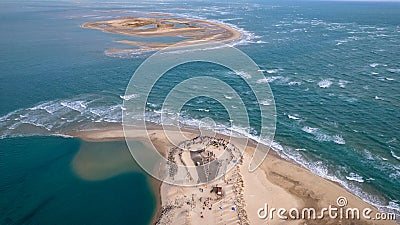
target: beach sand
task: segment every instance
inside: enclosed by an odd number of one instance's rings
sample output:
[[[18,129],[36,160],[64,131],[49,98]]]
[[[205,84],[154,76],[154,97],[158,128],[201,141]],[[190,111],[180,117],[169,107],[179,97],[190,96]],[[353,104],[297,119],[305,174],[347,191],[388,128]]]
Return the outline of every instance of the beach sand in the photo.
[[[131,45],[138,47],[137,49],[110,49],[105,52],[108,53],[130,53],[159,50],[171,46],[190,46],[198,44],[211,43],[225,43],[240,39],[243,35],[240,31],[222,23],[212,21],[186,18],[176,18],[169,16],[164,18],[154,17],[157,13],[142,13],[141,17],[123,17],[116,19],[82,23],[82,28],[86,28],[100,30],[104,32],[133,37],[179,37],[183,39],[179,41],[163,42],[150,42],[126,40],[119,40],[115,42]]]
[[[345,197],[349,204],[345,207],[357,207],[361,210],[368,207],[372,209],[371,218],[378,211],[374,206],[370,205],[332,181],[326,180],[295,164],[279,157],[274,151],[270,152],[260,167],[252,173],[247,170],[253,146],[248,146],[243,156],[243,162],[239,164],[224,177],[226,178],[238,179],[231,183],[221,178],[209,184],[192,187],[185,187],[175,186],[152,179],[151,182],[156,190],[159,200],[157,209],[152,223],[165,224],[171,223],[176,224],[240,224],[295,224],[396,224],[396,222],[388,220],[384,221],[341,219],[332,220],[326,217],[321,220],[280,220],[275,213],[274,219],[258,219],[257,211],[267,203],[269,207],[290,209],[295,207],[301,210],[305,207],[312,207],[319,210],[330,205],[337,206],[336,199],[341,196]],[[105,142],[124,139],[122,128],[115,127],[110,129],[81,131],[71,134],[90,142]],[[153,143],[159,152],[165,156],[172,145],[159,126],[153,126],[148,129]],[[216,199],[210,202],[215,202],[211,210],[200,207],[205,204],[197,199],[205,194],[209,194],[210,188],[214,185],[224,186],[224,195],[222,199]],[[122,157],[115,157],[106,165],[114,164],[111,175],[121,172],[126,172],[125,161]],[[140,131],[127,131],[127,138],[145,142],[146,132]],[[86,169],[78,163],[87,164],[87,160],[80,159],[86,154],[79,152],[74,160],[74,168]],[[181,132],[189,140],[196,137],[199,131],[186,129]],[[85,173],[80,170],[80,174],[84,174],[86,179],[98,179],[100,174],[107,170],[99,170],[92,178],[93,173]],[[241,221],[237,212],[239,205],[243,205],[243,209],[246,214],[245,222]],[[176,139],[171,142],[184,141],[178,133],[168,136]],[[104,178],[110,176],[110,172],[105,172]],[[240,199],[244,200],[237,205],[233,204]],[[235,194],[235,187],[241,193]],[[205,192],[200,192],[198,188],[203,188]],[[228,138],[225,134],[217,136]],[[231,207],[237,207],[234,212]],[[243,186],[236,186],[241,182]]]

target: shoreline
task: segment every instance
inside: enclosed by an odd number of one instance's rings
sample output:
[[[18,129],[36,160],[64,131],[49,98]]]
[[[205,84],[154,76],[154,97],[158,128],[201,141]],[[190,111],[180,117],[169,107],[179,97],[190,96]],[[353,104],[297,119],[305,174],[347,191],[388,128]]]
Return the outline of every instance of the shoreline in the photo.
[[[289,208],[294,207],[311,207],[318,208],[325,207],[336,204],[336,199],[340,196],[346,197],[349,201],[348,207],[367,208],[371,208],[374,213],[379,212],[377,208],[348,191],[338,183],[328,180],[317,175],[295,163],[282,158],[274,150],[269,152],[266,158],[260,167],[256,170],[257,176],[263,183],[258,185],[258,192],[264,192],[259,188],[264,186],[264,190],[273,190],[271,195],[264,193],[259,194],[273,204],[271,207],[276,207],[273,205],[281,205],[282,199],[292,199],[295,203],[286,201],[281,207]],[[92,142],[99,142],[115,140],[124,140],[124,134],[121,128],[115,127],[98,130],[89,130],[76,132],[71,135],[87,141]],[[161,215],[161,209],[165,201],[165,197],[162,193],[163,183],[151,177],[152,188],[156,190],[155,194],[157,199],[156,208],[152,222],[153,225]],[[158,125],[151,125],[149,129],[155,137],[154,143],[162,147],[156,149],[165,155],[168,144],[163,137],[162,131]],[[244,178],[245,183],[249,183],[248,187],[257,186],[253,184],[260,181],[252,179],[252,173],[247,172],[247,163],[241,169],[241,173]],[[265,222],[254,215],[254,210],[264,206],[259,201],[258,204],[247,204],[247,208],[251,210],[250,221]],[[128,137],[137,140],[143,141],[143,133],[137,132],[128,132]],[[186,129],[182,129],[186,136],[191,137],[197,136],[198,132],[194,129]],[[245,149],[245,161],[247,162],[249,155],[255,147],[250,145]],[[376,224],[396,224],[395,221],[383,220]],[[317,224],[322,220],[307,220],[307,224]],[[250,198],[252,192],[245,188],[246,198]],[[289,224],[299,224],[303,220],[294,220]],[[271,224],[279,224],[279,220],[270,221],[266,220]],[[371,224],[370,221],[361,220],[363,224]],[[218,134],[219,137],[230,138],[222,134]],[[340,220],[350,222],[345,224],[350,224],[351,220]],[[275,199],[270,196],[281,196]]]
[[[161,197],[161,193],[160,191],[162,182],[158,180],[153,178],[154,177],[149,177],[149,183],[151,184],[151,188],[152,187],[156,202],[156,207],[152,216],[151,223],[149,224],[155,224],[157,220],[161,215],[161,204],[162,206]]]

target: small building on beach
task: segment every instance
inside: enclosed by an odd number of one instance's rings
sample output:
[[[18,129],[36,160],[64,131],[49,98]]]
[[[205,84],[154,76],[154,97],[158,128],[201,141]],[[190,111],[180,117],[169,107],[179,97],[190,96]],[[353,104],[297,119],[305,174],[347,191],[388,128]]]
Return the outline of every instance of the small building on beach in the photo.
[[[211,192],[212,192],[216,193],[217,197],[218,198],[222,198],[223,196],[222,191],[222,187],[218,186],[216,186],[212,188]]]

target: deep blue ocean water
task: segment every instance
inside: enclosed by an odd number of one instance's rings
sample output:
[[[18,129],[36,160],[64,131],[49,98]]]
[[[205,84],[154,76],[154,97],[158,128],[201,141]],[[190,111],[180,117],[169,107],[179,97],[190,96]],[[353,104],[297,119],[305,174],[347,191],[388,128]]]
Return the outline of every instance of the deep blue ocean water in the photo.
[[[106,195],[111,190],[128,188],[121,185],[132,184],[131,189],[150,199],[152,195],[143,173],[128,173],[99,182],[81,181],[70,172],[70,161],[79,148],[79,140],[56,137],[30,137],[34,135],[62,134],[72,130],[112,125],[121,121],[121,107],[125,89],[134,71],[151,53],[133,54],[105,54],[105,49],[130,47],[113,41],[127,38],[94,30],[79,28],[82,23],[132,14],[132,12],[107,12],[103,10],[116,9],[136,11],[173,13],[183,17],[217,20],[242,29],[246,37],[232,44],[247,54],[262,68],[274,94],[277,111],[277,127],[274,145],[280,155],[300,164],[321,176],[335,181],[367,201],[387,210],[400,210],[400,115],[400,3],[346,2],[233,2],[179,2],[168,1],[144,3],[103,2],[105,3],[31,1],[18,3],[3,1],[0,5],[0,104],[0,163],[1,173],[0,188],[5,195],[1,200],[0,207],[8,213],[1,215],[0,221],[39,221],[50,225],[59,215],[78,214],[83,221],[88,221],[95,214],[100,214],[112,224],[115,218],[128,221],[131,215],[119,213],[111,206],[121,204],[121,208],[130,207],[130,203],[112,199],[98,199],[94,195]],[[187,78],[206,75],[222,79],[234,87],[251,108],[254,100],[243,82],[232,72],[218,66],[202,63],[194,63],[178,67],[170,71],[157,83],[148,103],[148,120],[159,122],[159,112],[163,98],[174,85]],[[182,124],[195,127],[203,117],[210,117],[217,121],[221,132],[227,129],[229,119],[224,108],[211,99],[199,98],[187,103],[182,114]],[[232,129],[257,136],[257,110],[251,111],[253,129],[236,127]],[[145,224],[154,210],[149,202],[146,213],[137,214]],[[97,207],[86,207],[88,212],[77,212],[75,207],[87,204]],[[81,199],[75,195],[88,193],[94,188],[99,192]],[[137,201],[137,196],[129,192],[131,202]],[[108,214],[101,214],[101,210],[115,210]],[[54,215],[48,212],[56,208]]]

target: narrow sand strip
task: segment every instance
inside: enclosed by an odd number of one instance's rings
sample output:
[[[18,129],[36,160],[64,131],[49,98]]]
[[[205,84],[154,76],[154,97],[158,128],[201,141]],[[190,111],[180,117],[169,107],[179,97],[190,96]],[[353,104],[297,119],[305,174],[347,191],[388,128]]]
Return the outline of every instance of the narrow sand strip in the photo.
[[[154,219],[154,223],[163,224],[254,224],[301,224],[350,224],[397,224],[393,221],[353,220],[340,219],[333,220],[326,217],[322,220],[311,220],[305,221],[297,220],[287,221],[276,218],[272,220],[262,220],[257,217],[257,210],[267,203],[271,207],[278,208],[283,207],[287,209],[295,207],[301,209],[305,207],[313,207],[317,209],[331,205],[337,205],[336,201],[339,196],[345,196],[348,201],[347,207],[356,207],[362,210],[367,207],[373,209],[372,218],[378,210],[344,189],[337,184],[324,179],[297,165],[282,159],[271,151],[259,169],[251,173],[247,169],[248,163],[253,147],[248,146],[243,157],[243,163],[240,163],[223,178],[206,185],[202,185],[195,187],[184,187],[174,186],[164,183],[159,186],[160,194],[160,204]],[[112,140],[124,140],[124,135],[120,127],[106,130],[81,131],[73,135],[89,141],[102,142]],[[153,126],[149,132],[153,143],[162,154],[166,155],[169,149],[173,146],[159,127]],[[224,187],[223,196],[220,200],[213,193],[212,198],[208,202],[206,197],[210,195],[211,187],[216,185]],[[129,139],[145,140],[146,133],[142,131],[131,131],[127,133]],[[189,139],[197,136],[198,131],[190,130],[184,130],[184,135]],[[185,141],[177,133],[175,141]]]

